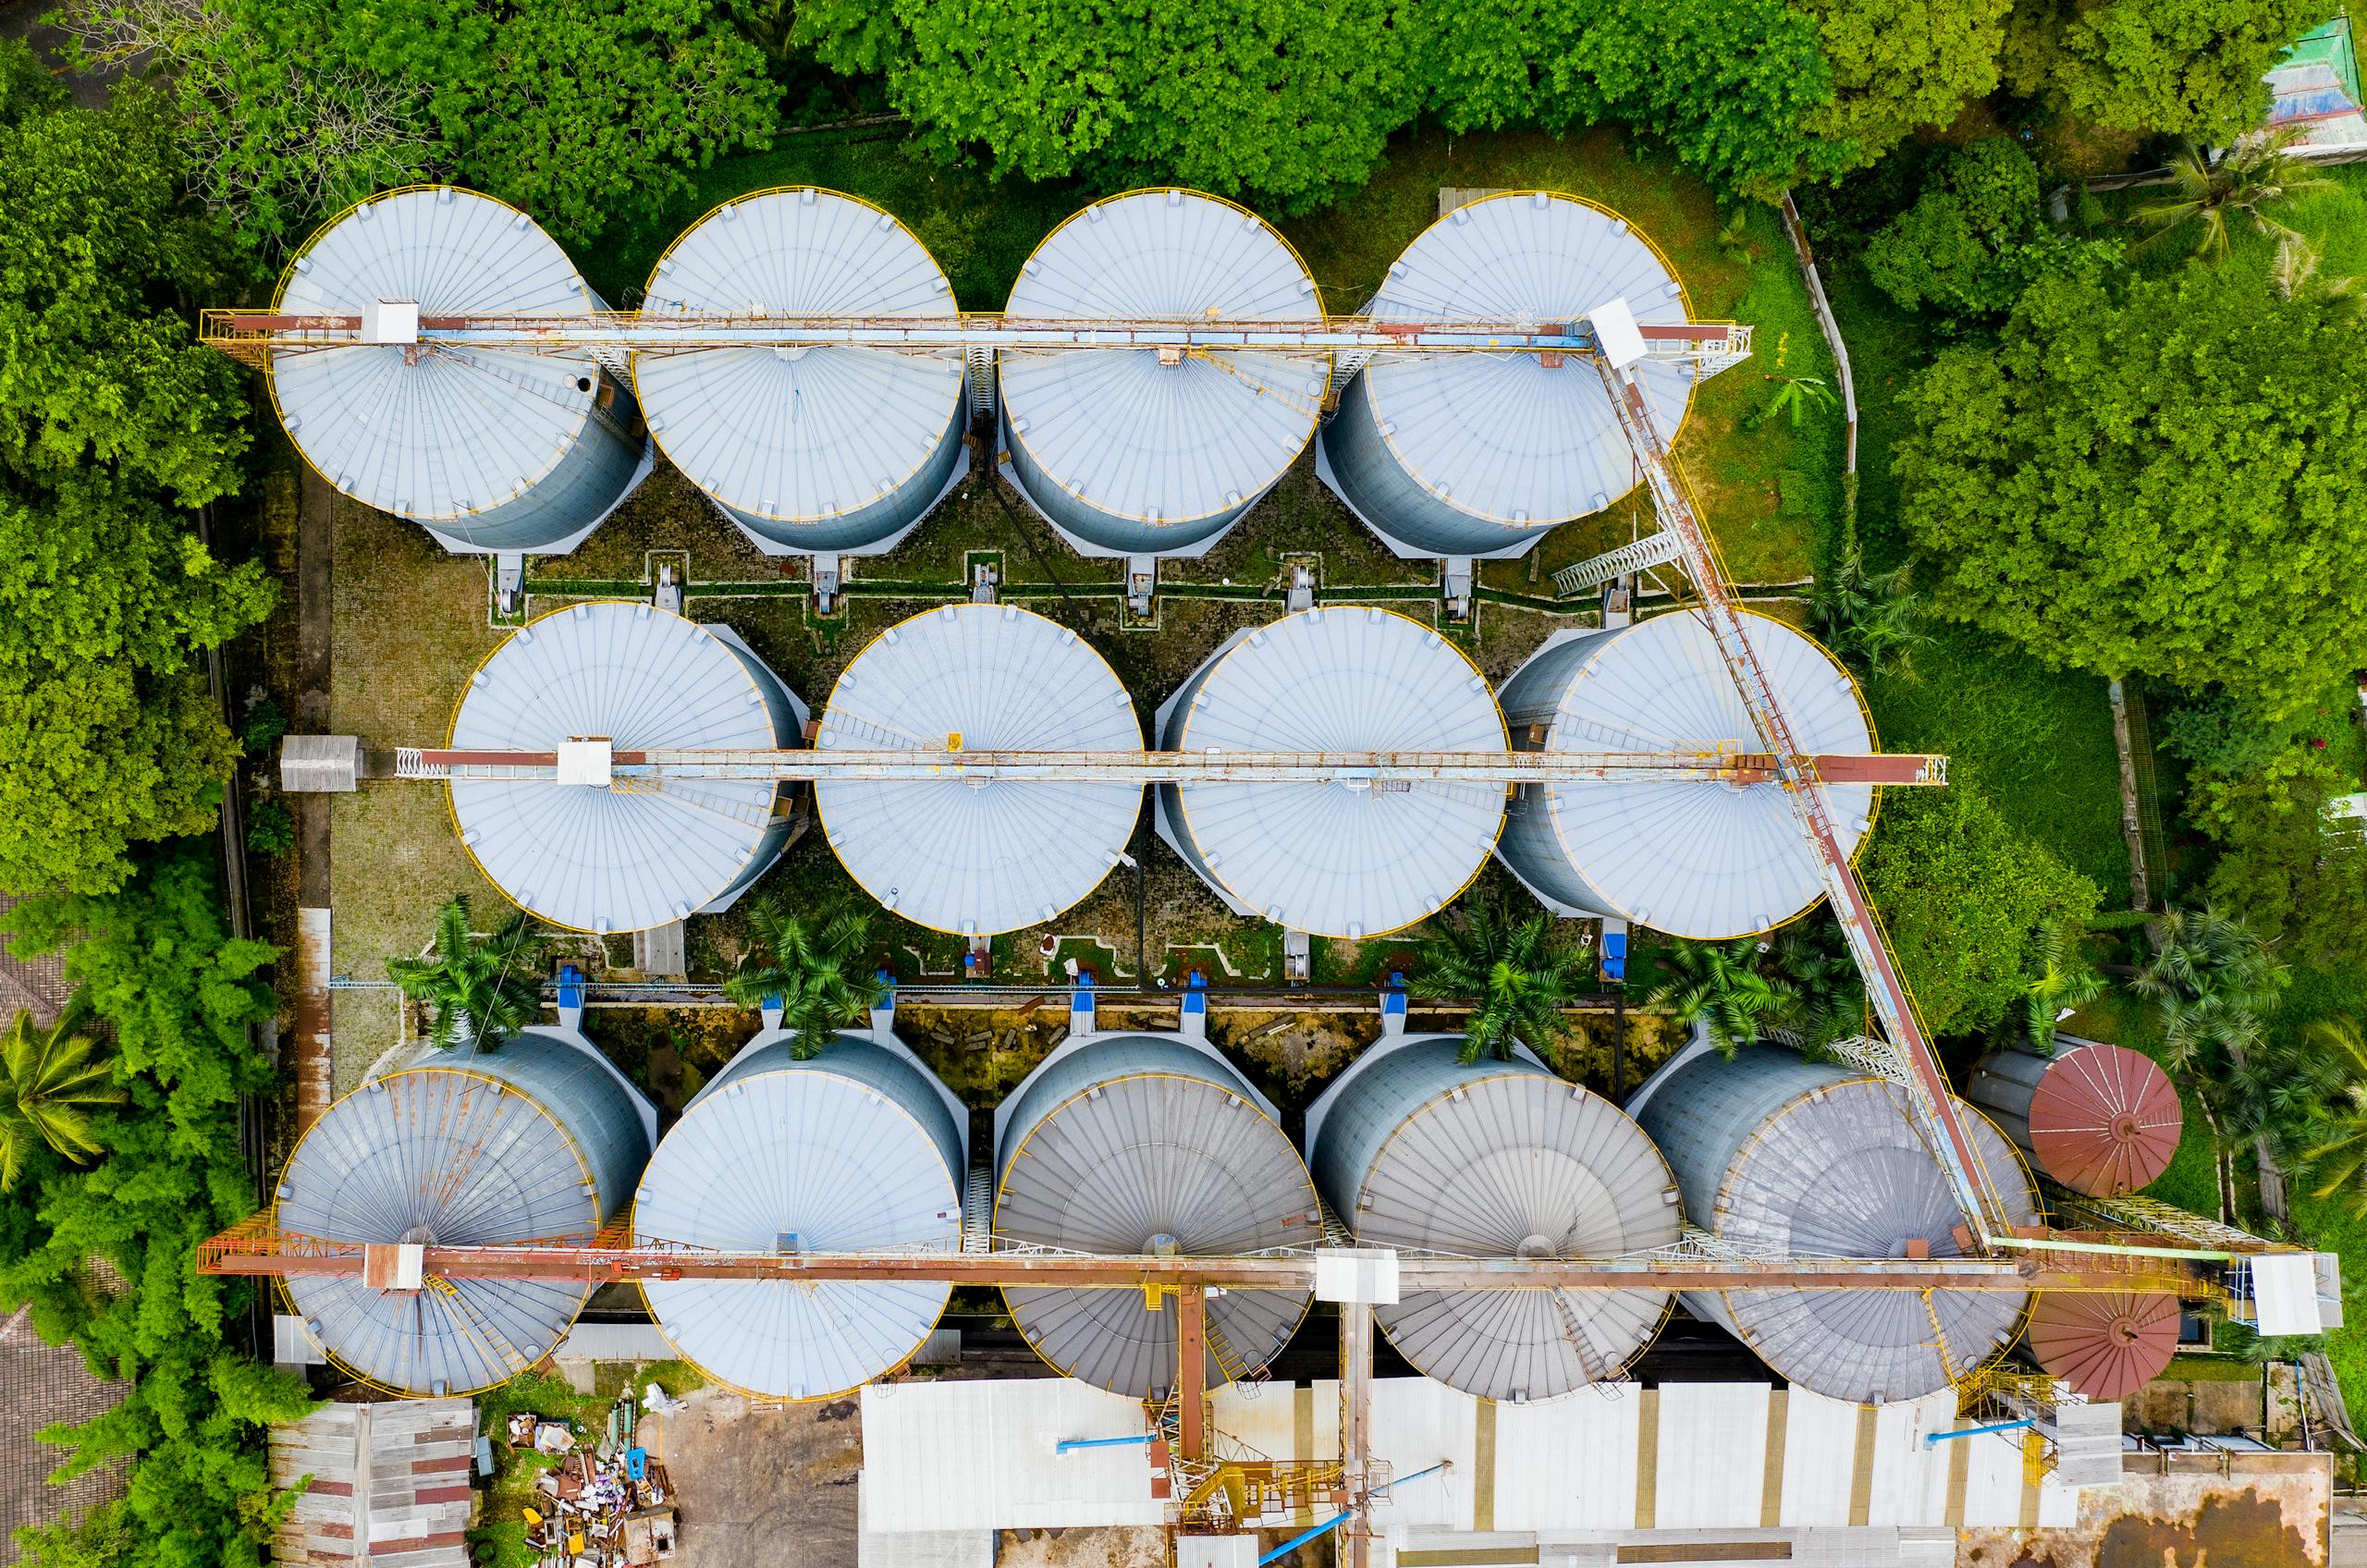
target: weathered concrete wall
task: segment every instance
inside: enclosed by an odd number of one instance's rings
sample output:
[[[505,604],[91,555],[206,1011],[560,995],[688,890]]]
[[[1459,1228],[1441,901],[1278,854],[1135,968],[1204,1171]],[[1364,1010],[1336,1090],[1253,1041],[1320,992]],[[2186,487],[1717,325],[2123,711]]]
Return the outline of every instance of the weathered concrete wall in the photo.
[[[2072,1528],[2027,1532],[1991,1529],[1967,1530],[1958,1537],[1957,1568],[2326,1568],[2333,1460],[2324,1453],[2131,1456],[2121,1485],[2088,1489],[2080,1499],[2079,1523]]]

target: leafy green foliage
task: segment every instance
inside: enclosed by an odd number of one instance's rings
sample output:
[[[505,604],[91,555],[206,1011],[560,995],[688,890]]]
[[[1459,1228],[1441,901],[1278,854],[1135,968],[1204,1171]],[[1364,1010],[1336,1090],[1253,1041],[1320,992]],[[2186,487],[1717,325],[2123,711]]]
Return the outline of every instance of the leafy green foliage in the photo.
[[[2095,999],[2104,989],[2103,978],[2088,961],[2080,944],[2081,932],[2059,917],[2041,925],[2030,958],[2030,966],[2017,1031],[2021,1043],[2044,1055],[2053,1053],[2060,1013],[2075,1010]]]
[[[103,1109],[123,1104],[128,1096],[115,1083],[114,1056],[80,1029],[83,1020],[71,1009],[45,1029],[36,1024],[30,1013],[18,1011],[0,1049],[0,1191],[13,1190],[22,1179],[36,1143],[44,1145],[70,1161],[82,1162],[102,1152]]]
[[[43,67],[36,55],[18,38],[0,40],[0,125],[15,125],[27,116],[62,107],[69,97],[66,86]]]
[[[288,728],[288,717],[276,701],[266,695],[251,701],[239,732],[240,746],[251,758],[260,757],[285,736]]]
[[[781,1007],[781,1026],[795,1035],[791,1056],[806,1060],[821,1053],[839,1030],[863,1024],[883,991],[865,963],[871,931],[868,909],[850,901],[810,915],[798,913],[779,896],[768,893],[759,898],[750,911],[751,949],[725,983],[726,995],[743,1008]]]
[[[1478,900],[1424,945],[1422,967],[1407,980],[1407,990],[1417,997],[1474,1003],[1459,1057],[1466,1064],[1488,1057],[1512,1060],[1515,1044],[1525,1044],[1551,1063],[1573,1028],[1564,1011],[1592,974],[1589,957],[1563,939],[1552,917],[1539,909],[1515,917],[1493,900]]]
[[[523,206],[562,240],[587,240],[620,204],[655,202],[687,185],[682,167],[769,135],[777,94],[765,72],[765,56],[705,0],[570,0],[566,4],[502,6],[486,0],[395,0],[363,8],[318,0],[217,0],[206,6],[119,6],[108,0],[69,0],[61,16],[90,58],[118,64],[141,56],[163,67],[194,151],[196,184],[251,249],[272,251],[320,217],[376,190],[410,179],[454,178]]]
[[[2154,1002],[2165,1069],[2196,1096],[2218,1145],[2223,1172],[2236,1147],[2260,1138],[2287,1152],[2300,1147],[2336,1084],[2337,1059],[2322,1051],[2300,1049],[2290,1035],[2270,1030],[2269,1023],[2292,975],[2259,934],[2239,920],[2208,908],[2173,911],[2157,925],[2153,954],[2130,983],[2135,993]]]
[[[2334,189],[2334,180],[2312,175],[2285,150],[2296,134],[2288,129],[2268,140],[2230,150],[2214,162],[2191,141],[2184,141],[2169,160],[2170,194],[2140,203],[2130,212],[2131,222],[2155,230],[2148,245],[2184,232],[2192,233],[2195,254],[2223,260],[2228,254],[2231,219],[2239,219],[2258,233],[2275,239],[2284,251],[2308,249],[2300,233],[2269,215],[2269,210],[2299,195]]]
[[[1805,129],[1821,140],[1847,147],[1858,165],[1870,164],[1919,129],[1945,127],[1968,102],[1983,98],[1996,87],[2008,0],[1793,0],[1797,8],[1813,18],[1835,88],[1834,100],[1804,116]]]
[[[1867,888],[1886,923],[1897,959],[1930,1030],[1938,1035],[1982,1031],[2022,1002],[2042,929],[2054,923],[2082,926],[2099,900],[2096,887],[2040,845],[2013,831],[1978,784],[1959,777],[1944,790],[1897,790],[1886,797],[1864,866]]]
[[[2017,0],[2008,18],[2003,60],[2004,80],[2016,92],[2041,99],[2073,119],[2130,130],[2177,133],[2223,141],[2259,124],[2269,98],[2263,76],[2297,38],[2326,18],[2324,0]]]
[[[1909,568],[1904,565],[1881,573],[1867,570],[1861,548],[1853,536],[1845,544],[1835,570],[1820,575],[1812,590],[1809,615],[1819,638],[1854,668],[1868,673],[1911,677],[1914,651],[1933,642],[1920,621],[1920,601],[1910,587]]]
[[[1932,563],[1927,584],[1936,610],[2022,643],[2043,660],[2112,674],[2150,673],[2188,687],[2218,681],[2236,696],[2281,712],[2322,688],[2348,661],[2346,637],[2367,613],[2367,517],[2351,502],[2367,479],[2367,377],[2351,350],[2356,329],[2326,300],[2276,300],[2256,280],[2195,268],[2168,280],[2136,280],[2118,301],[2093,279],[2045,277],[2025,292],[1996,347],[1946,349],[1907,394],[1917,427],[1898,450],[1901,523]]]
[[[254,802],[246,815],[245,839],[250,852],[266,855],[284,854],[295,846],[296,835],[293,815],[287,802],[276,797],[266,797]]]
[[[540,963],[549,940],[521,910],[483,937],[472,932],[470,905],[464,895],[455,894],[439,908],[433,956],[387,960],[386,974],[407,998],[427,1004],[432,1011],[428,1041],[441,1050],[465,1043],[491,1051],[538,1020],[542,1006]]]
[[[2367,1039],[2356,1021],[2348,1017],[2321,1021],[2309,1031],[2309,1044],[2329,1060],[2339,1087],[2327,1099],[2304,1159],[2315,1182],[2313,1197],[2340,1197],[2354,1217],[2367,1218]]]
[[[232,938],[224,926],[210,869],[187,853],[160,859],[118,894],[50,897],[22,904],[7,918],[19,956],[67,947],[65,972],[117,1040],[116,1082],[129,1099],[103,1139],[104,1154],[89,1170],[71,1170],[43,1145],[31,1151],[21,1185],[0,1205],[0,1305],[29,1304],[34,1327],[48,1341],[79,1344],[95,1374],[131,1382],[126,1403],[85,1426],[57,1435],[75,1448],[62,1476],[124,1458],[130,1463],[127,1496],[79,1530],[67,1524],[21,1538],[31,1561],[79,1565],[104,1544],[123,1568],[251,1568],[276,1513],[261,1444],[263,1423],[300,1417],[312,1405],[300,1382],[251,1361],[227,1343],[226,1331],[246,1309],[251,1284],[196,1274],[193,1255],[202,1239],[250,1214],[254,1202],[238,1137],[239,1097],[269,1088],[273,1072],[248,1035],[275,1005],[256,975],[275,956],[268,945]],[[127,1283],[116,1292],[99,1285],[88,1266],[103,1259]]]
[[[1703,1026],[1711,1044],[1730,1060],[1740,1048],[1759,1044],[1789,1008],[1794,997],[1789,986],[1760,971],[1756,937],[1720,942],[1678,940],[1659,960],[1667,977],[1646,996],[1649,1006],[1669,1010],[1682,1027]]]
[[[1868,275],[1904,309],[1929,307],[1942,316],[1962,318],[1993,316],[2005,312],[2031,280],[2049,272],[2100,269],[2111,256],[2111,247],[2057,233],[2042,221],[2040,173],[2030,155],[2014,138],[1987,138],[1950,153],[1913,205],[1873,236],[1864,254]]]

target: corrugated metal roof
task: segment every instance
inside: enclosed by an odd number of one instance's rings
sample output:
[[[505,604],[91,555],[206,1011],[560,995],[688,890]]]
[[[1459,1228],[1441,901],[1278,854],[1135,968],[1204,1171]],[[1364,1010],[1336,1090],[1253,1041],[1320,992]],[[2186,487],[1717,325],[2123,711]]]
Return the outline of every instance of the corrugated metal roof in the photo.
[[[1087,1039],[1040,1067],[1016,1096],[1000,1138],[994,1227],[1000,1237],[1083,1252],[1234,1255],[1305,1241],[1319,1233],[1315,1192],[1297,1152],[1224,1059],[1171,1035],[1114,1035]],[[1176,1367],[1176,1309],[1171,1296],[1151,1313],[1138,1292],[1111,1289],[1010,1289],[1005,1293],[1018,1326],[1047,1361],[1073,1376],[1140,1399],[1171,1388]],[[1306,1310],[1312,1292],[1244,1290],[1209,1301],[1207,1320],[1243,1363],[1259,1367],[1285,1342]],[[1207,1371],[1210,1387],[1227,1379],[1212,1348]]]
[[[1766,930],[1803,912],[1823,895],[1821,872],[1780,785],[1571,782],[1527,787],[1504,839],[1504,858],[1539,890],[1576,907],[1691,938],[1721,938]],[[1711,751],[1757,749],[1757,731],[1708,630],[1692,612],[1674,612],[1622,629],[1576,635],[1541,649],[1502,688],[1503,709],[1513,726],[1547,725],[1546,750]],[[1780,621],[1755,614],[1748,618],[1748,636],[1803,749],[1859,753],[1873,749],[1872,730],[1850,677],[1821,645]],[[1838,785],[1826,789],[1843,849],[1852,853],[1868,826],[1874,795],[1870,785]]]
[[[1897,1257],[1919,1241],[1938,1258],[1960,1255],[1954,1233],[1963,1220],[1942,1172],[1908,1117],[1903,1088],[1840,1067],[1805,1062],[1788,1051],[1757,1047],[1730,1062],[1706,1052],[1676,1067],[1642,1107],[1638,1119],[1678,1176],[1692,1220],[1737,1246],[1799,1257]],[[1934,1292],[1771,1290],[1686,1293],[1687,1308],[1736,1332],[1784,1378],[1834,1398],[1876,1403],[1915,1399],[1949,1386],[1953,1372],[1975,1366],[2015,1335],[2027,1293],[1965,1290]],[[2035,1193],[2011,1144],[1979,1112],[1958,1101],[1959,1116],[2011,1219],[2021,1224],[2036,1218]],[[1948,1346],[1944,1359],[1935,1341],[1934,1317]]]
[[[774,815],[776,783],[672,778],[662,789],[567,786],[540,782],[455,781],[448,787],[461,839],[487,876],[513,900],[552,924],[580,930],[623,933],[665,925],[729,897],[768,866],[787,839],[787,821]],[[549,751],[573,737],[607,736],[619,751],[647,747],[774,748],[797,745],[800,729],[784,688],[750,655],[710,630],[645,604],[601,600],[561,607],[523,627],[494,652],[472,678],[453,722],[453,746]]]
[[[1459,1063],[1459,1035],[1385,1040],[1355,1063],[1310,1119],[1314,1170],[1320,1189],[1363,1243],[1469,1256],[1613,1256],[1674,1243],[1681,1230],[1674,1176],[1649,1139],[1616,1106],[1527,1060]],[[1417,1292],[1377,1311],[1381,1325],[1404,1357],[1423,1372],[1475,1395],[1516,1403],[1550,1398],[1618,1373],[1644,1348],[1666,1314],[1672,1296],[1665,1290]]]
[[[271,1483],[294,1494],[273,1538],[273,1562],[318,1567],[374,1564],[381,1568],[466,1568],[471,1561],[464,1537],[472,1513],[471,1479],[477,1425],[474,1403],[464,1398],[380,1403],[331,1403],[298,1422],[276,1424],[269,1428],[267,1461]]]
[[[2183,1126],[2182,1103],[2161,1068],[2147,1057],[2119,1046],[2062,1038],[2052,1059],[2021,1050],[1996,1051],[1981,1060],[1968,1096],[1983,1107],[2049,1178],[2087,1195],[2112,1196],[2139,1191],[2163,1173],[2176,1154]]]
[[[1519,530],[1538,530],[1588,513],[1632,489],[1639,478],[1591,360],[1573,355],[1550,367],[1538,355],[1452,354],[1377,358],[1363,371],[1358,418],[1372,425],[1398,467],[1451,512]],[[1620,217],[1564,196],[1513,191],[1461,206],[1421,234],[1392,265],[1368,310],[1379,319],[1505,319],[1577,321],[1604,301],[1625,298],[1640,324],[1680,323],[1688,318],[1686,302],[1664,259]],[[1637,369],[1662,430],[1673,436],[1686,410],[1692,382],[1678,365],[1649,362]],[[1416,521],[1393,517],[1374,521],[1402,531]]]
[[[1095,545],[1118,551],[1186,546],[1212,536],[1272,484],[1304,448],[1315,426],[1329,373],[1329,355],[1232,351],[1192,354],[1171,365],[1147,350],[1003,351],[1000,370],[1004,415],[1014,456],[1037,504]],[[1171,190],[1140,191],[1098,202],[1052,231],[1024,265],[1007,303],[1011,314],[1032,317],[1203,317],[1304,321],[1318,318],[1322,308],[1311,276],[1285,240],[1254,214],[1207,194]],[[1081,505],[1060,508],[1063,494]]]
[[[2026,1332],[2028,1345],[2045,1371],[2068,1382],[2075,1390],[2091,1400],[2116,1401],[2128,1398],[2165,1370],[2177,1349],[2181,1311],[2177,1299],[2170,1294],[2125,1292],[2113,1294],[2042,1292],[2036,1295]]]
[[[277,1189],[276,1221],[284,1231],[340,1242],[490,1245],[537,1239],[590,1239],[618,1205],[648,1152],[643,1109],[573,1035],[538,1027],[488,1054],[461,1050],[388,1075],[336,1102],[299,1142]],[[297,1276],[286,1281],[292,1305],[337,1364],[374,1383],[409,1393],[469,1392],[504,1381],[555,1346],[589,1294],[589,1284],[543,1280],[453,1280],[451,1291],[375,1292],[356,1278]]]
[[[907,506],[874,513],[879,537],[893,533],[936,498],[929,472],[961,415],[965,372],[959,358],[818,346],[808,349],[737,348],[637,355],[635,385],[659,445],[693,482],[747,521],[813,524],[910,494]],[[644,311],[674,313],[744,312],[943,318],[956,313],[947,278],[919,240],[889,214],[859,198],[809,188],[767,190],[724,203],[683,234],[660,260],[650,279]],[[832,535],[833,548],[854,543]]]
[[[276,353],[268,369],[273,394],[289,434],[310,462],[344,492],[379,509],[470,533],[470,514],[486,513],[536,487],[577,449],[594,418],[600,370],[590,354],[443,348],[416,352],[396,345]],[[379,298],[414,300],[425,314],[584,315],[599,303],[559,247],[525,214],[490,197],[446,187],[399,190],[362,202],[323,228],[288,266],[274,307],[287,312],[354,314]],[[628,486],[608,484],[633,467],[622,434],[603,427],[597,437],[620,449],[603,469],[605,502],[580,506],[572,525],[587,524]]]
[[[816,788],[816,807],[830,843],[857,882],[895,913],[936,929],[964,934],[1001,932],[1045,922],[1093,891],[1122,852],[1140,810],[1140,788],[1127,784],[1031,781],[824,782]],[[1104,658],[1069,629],[1013,606],[962,604],[924,612],[885,631],[851,661],[833,691],[817,735],[816,746],[900,749],[943,748],[954,735],[964,749],[1139,750],[1143,735],[1130,698]]]
[[[869,1037],[842,1034],[813,1060],[795,1060],[791,1036],[777,1030],[758,1036],[691,1102],[647,1167],[632,1212],[636,1243],[742,1251],[840,1251],[913,1247],[959,1248],[964,1170],[962,1135],[937,1087],[916,1065]],[[946,1284],[684,1280],[645,1280],[642,1288],[670,1342],[717,1381],[759,1397],[811,1399],[844,1392],[888,1372],[912,1356],[941,1315],[950,1290]]]
[[[1417,780],[1399,790],[1355,784],[1203,784],[1160,787],[1168,826],[1181,853],[1236,907],[1298,930],[1352,938],[1391,931],[1422,919],[1453,900],[1483,864],[1502,822],[1502,786]],[[1173,697],[1164,725],[1166,748],[1177,751],[1309,750],[1502,751],[1506,729],[1485,680],[1464,655],[1429,628],[1379,607],[1343,606],[1301,612],[1228,642]]]

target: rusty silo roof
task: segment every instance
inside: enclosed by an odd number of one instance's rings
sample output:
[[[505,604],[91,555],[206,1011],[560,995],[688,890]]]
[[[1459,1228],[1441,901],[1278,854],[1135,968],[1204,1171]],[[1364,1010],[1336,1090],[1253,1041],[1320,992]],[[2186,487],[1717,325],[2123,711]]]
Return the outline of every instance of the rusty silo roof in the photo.
[[[2068,1382],[2075,1390],[2093,1400],[2122,1400],[2165,1371],[2177,1349],[2180,1310],[2176,1297],[2164,1293],[2091,1293],[2048,1292],[2038,1294],[2026,1331],[2029,1346],[2047,1372]]]

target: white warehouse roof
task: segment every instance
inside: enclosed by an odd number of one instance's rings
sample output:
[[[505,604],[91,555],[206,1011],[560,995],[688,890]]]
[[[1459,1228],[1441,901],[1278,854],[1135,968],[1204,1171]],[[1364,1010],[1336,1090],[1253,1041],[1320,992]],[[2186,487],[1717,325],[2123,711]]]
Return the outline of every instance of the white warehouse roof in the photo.
[[[1141,807],[1138,785],[1078,781],[825,781],[816,787],[816,806],[829,842],[856,881],[892,912],[930,928],[966,935],[997,933],[1042,923],[1092,892],[1123,851]],[[1131,699],[1108,662],[1072,631],[1014,605],[939,606],[886,630],[850,662],[832,692],[815,743],[820,748],[1137,751],[1143,740]]]
[[[1170,841],[1236,910],[1315,934],[1355,938],[1382,934],[1421,920],[1457,897],[1485,861],[1503,820],[1502,785],[1412,780],[1400,789],[1345,779],[1328,783],[1208,783],[1160,787],[1161,827]],[[1231,640],[1180,689],[1160,716],[1165,749],[1182,752],[1290,751],[1504,751],[1506,729],[1486,680],[1466,655],[1432,630],[1394,612],[1362,606],[1336,606],[1300,612]]]
[[[732,899],[769,865],[788,839],[788,819],[774,813],[779,786],[769,781],[668,778],[662,789],[457,779],[448,786],[461,840],[484,874],[516,903],[554,925],[579,930],[623,933],[663,925]],[[450,744],[459,749],[554,751],[576,737],[607,737],[619,752],[653,747],[772,749],[795,745],[802,722],[794,698],[727,629],[710,629],[646,604],[601,600],[563,606],[518,630],[474,673],[454,720]]]

